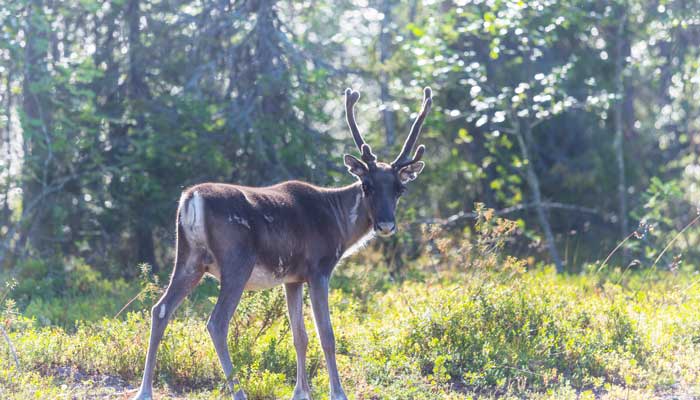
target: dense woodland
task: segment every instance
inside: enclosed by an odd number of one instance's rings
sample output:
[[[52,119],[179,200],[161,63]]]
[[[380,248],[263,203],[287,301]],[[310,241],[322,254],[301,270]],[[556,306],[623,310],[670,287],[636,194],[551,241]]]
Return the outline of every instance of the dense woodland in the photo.
[[[342,90],[349,85],[364,92],[357,116],[373,147],[385,158],[396,153],[419,106],[422,85],[434,88],[436,103],[421,141],[426,144],[428,167],[402,205],[401,261],[410,258],[410,246],[420,222],[446,220],[455,232],[470,231],[475,201],[518,221],[524,236],[511,244],[511,251],[555,263],[560,270],[575,271],[601,258],[636,229],[638,238],[626,241],[618,262],[647,268],[667,241],[695,217],[698,204],[700,122],[699,5],[691,1],[578,1],[562,3],[554,1],[357,2],[195,1],[45,1],[4,1],[1,8],[0,84],[2,147],[0,186],[0,263],[7,270],[32,257],[59,264],[68,258],[79,258],[109,275],[134,276],[137,263],[148,262],[156,272],[170,264],[175,203],[183,187],[208,180],[260,186],[297,178],[326,186],[350,182],[341,162],[343,152],[354,151],[342,115]],[[682,258],[697,263],[699,238],[689,229],[662,258],[667,267]]]
[[[397,211],[398,235],[375,240],[338,268],[332,281],[332,314],[338,328],[339,365],[349,395],[356,399],[514,398],[694,398],[700,395],[700,285],[697,277],[700,249],[700,3],[689,0],[408,0],[277,1],[273,0],[0,0],[0,283],[0,398],[124,398],[139,380],[149,326],[149,310],[173,268],[176,206],[182,189],[208,180],[260,187],[296,178],[327,187],[353,182],[342,162],[344,153],[357,153],[344,119],[343,94],[347,86],[363,92],[355,112],[361,129],[380,160],[394,159],[420,107],[423,86],[431,86],[435,100],[421,137],[426,168],[402,199]],[[251,399],[288,398],[295,381],[294,356],[281,289],[247,294],[233,321],[229,341],[237,371]],[[212,307],[217,283],[208,279],[187,301],[167,332],[156,373],[159,397],[222,398],[221,368],[202,324]],[[317,341],[311,340],[308,366],[315,398],[326,398],[327,379]]]

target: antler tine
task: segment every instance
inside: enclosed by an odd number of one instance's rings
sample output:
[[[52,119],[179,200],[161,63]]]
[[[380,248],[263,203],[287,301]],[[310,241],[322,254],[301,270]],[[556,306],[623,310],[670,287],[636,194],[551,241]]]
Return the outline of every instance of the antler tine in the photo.
[[[411,164],[413,164],[421,160],[425,150],[425,146],[421,144],[417,148],[414,154],[413,158],[407,158],[400,162],[395,161],[391,164],[396,170],[400,169]]]
[[[376,162],[376,157],[372,152],[370,147],[364,140],[360,132],[355,119],[354,111],[354,107],[360,97],[360,93],[349,88],[345,89],[346,109],[346,119],[356,145],[358,149],[361,152],[363,161],[369,164]]]
[[[420,134],[423,123],[432,105],[432,91],[430,87],[426,87],[424,90],[424,98],[421,111],[414,122],[410,133],[405,142],[399,155],[391,164],[396,167],[406,165],[418,161],[424,152],[424,146],[420,146],[416,151],[416,153],[413,159],[410,158],[410,154]]]
[[[346,117],[347,123],[350,129],[358,150],[362,151],[362,146],[365,142],[358,128],[355,118],[354,111],[354,107],[360,97],[360,93],[349,88],[345,89],[346,111]]]
[[[418,146],[414,155],[410,163],[414,163],[415,162],[420,161],[423,155],[425,150],[425,146],[421,144],[421,145]]]

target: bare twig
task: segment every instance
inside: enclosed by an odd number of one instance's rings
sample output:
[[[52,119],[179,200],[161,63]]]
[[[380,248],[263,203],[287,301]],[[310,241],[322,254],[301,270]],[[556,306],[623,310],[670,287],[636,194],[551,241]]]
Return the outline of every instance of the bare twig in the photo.
[[[700,215],[698,215],[690,222],[670,240],[655,260],[651,268],[655,268],[657,264],[662,257],[665,253],[675,241],[680,236],[700,219]]]
[[[462,211],[446,218],[432,218],[415,220],[407,223],[408,225],[421,224],[427,224],[450,225],[464,219],[476,219],[478,215],[474,212],[466,212]],[[541,207],[549,209],[556,209],[594,215],[604,219],[606,218],[601,212],[595,209],[583,206],[554,202],[545,202],[547,201],[541,203]],[[535,203],[524,203],[498,210],[494,212],[495,215],[500,216],[506,215],[521,211],[527,210],[535,207]]]
[[[700,213],[683,228],[669,241],[661,252],[657,257],[652,265],[645,273],[643,280],[643,283],[647,281],[651,275],[652,271],[656,270],[657,264],[662,257],[665,253],[675,241],[679,237],[688,229],[700,220]],[[634,297],[639,293],[641,289],[641,285],[634,291]],[[684,289],[683,293],[697,283],[695,282]]]
[[[5,238],[0,244],[0,249],[9,250],[10,242],[13,238],[16,230],[29,219],[35,209],[39,207],[47,197],[57,192],[62,190],[65,185],[80,175],[78,174],[71,174],[59,180],[48,186],[44,186],[42,192],[40,193],[28,203],[23,212],[20,220],[10,227],[9,231],[6,233]],[[0,266],[3,263],[6,252],[0,252]]]
[[[144,293],[148,290],[148,288],[144,288],[129,301],[114,315],[113,319],[115,319],[131,304]]]
[[[596,273],[597,273],[603,269],[607,264],[610,259],[617,251],[619,249],[630,239],[635,235],[636,231],[631,233],[622,240],[608,255],[601,265],[596,271]]]
[[[9,350],[13,357],[17,370],[20,370],[21,368],[20,362],[15,349],[12,342],[9,337],[5,329],[2,325],[0,325],[0,329],[8,345]]]

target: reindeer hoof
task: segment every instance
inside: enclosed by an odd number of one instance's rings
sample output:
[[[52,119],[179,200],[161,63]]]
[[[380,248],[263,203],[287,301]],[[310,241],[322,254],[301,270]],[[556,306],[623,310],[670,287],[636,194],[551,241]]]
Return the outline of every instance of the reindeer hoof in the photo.
[[[348,400],[346,395],[342,391],[340,392],[331,394],[331,400]]]
[[[304,390],[304,389],[297,387],[296,386],[291,399],[292,400],[311,400],[311,396],[310,394],[309,389]]]
[[[153,400],[153,398],[152,393],[142,392],[144,391],[139,391],[136,395],[132,400]]]

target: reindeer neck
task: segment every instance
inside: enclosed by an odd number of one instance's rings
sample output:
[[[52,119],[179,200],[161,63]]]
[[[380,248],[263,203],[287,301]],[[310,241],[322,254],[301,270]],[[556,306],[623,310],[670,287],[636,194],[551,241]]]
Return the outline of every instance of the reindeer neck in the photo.
[[[360,181],[353,184],[340,188],[332,189],[333,201],[331,202],[342,239],[341,247],[345,250],[351,247],[370,232],[371,228],[371,222],[367,208],[363,199],[362,191]]]

